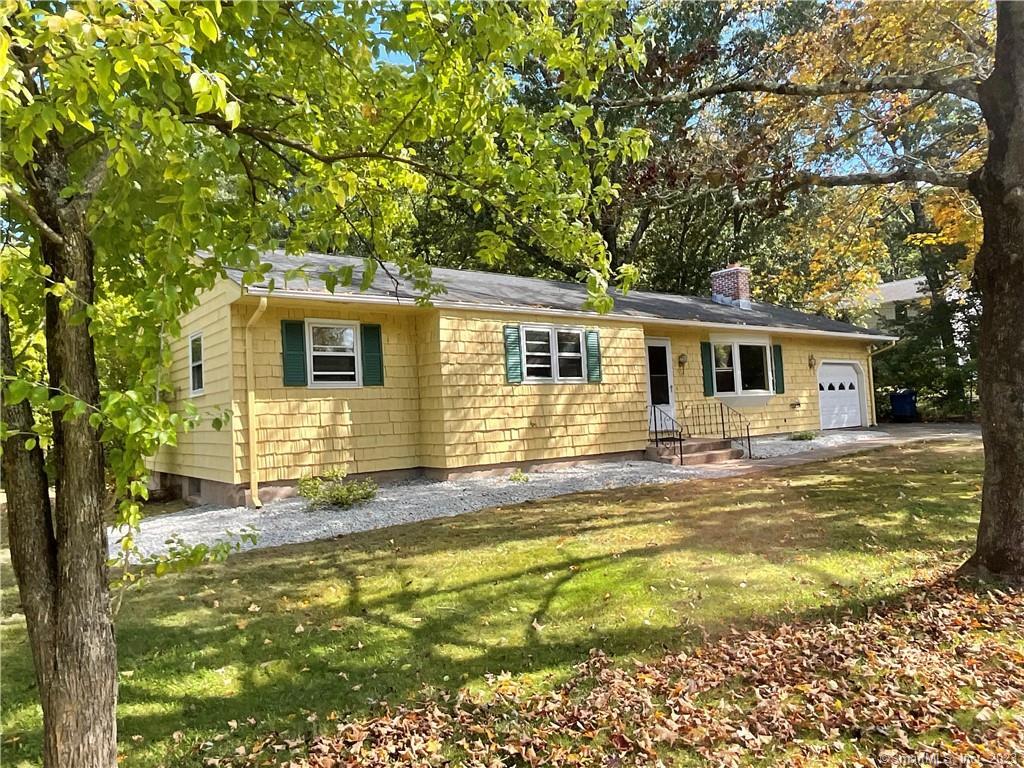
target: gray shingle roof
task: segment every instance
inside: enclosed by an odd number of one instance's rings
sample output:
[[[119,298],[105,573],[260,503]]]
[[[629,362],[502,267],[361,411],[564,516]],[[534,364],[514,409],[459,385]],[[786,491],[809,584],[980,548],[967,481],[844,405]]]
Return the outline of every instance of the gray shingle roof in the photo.
[[[923,299],[929,290],[925,276],[911,278],[886,282],[879,284],[870,297],[878,303],[886,303],[900,301],[914,301]]]
[[[748,309],[720,304],[706,298],[631,290],[626,296],[614,291],[615,304],[610,316],[704,324],[712,324],[860,335],[870,338],[889,338],[878,331],[775,305],[756,302]],[[448,290],[432,300],[437,306],[478,306],[482,309],[506,308],[519,311],[529,310],[584,313],[583,304],[587,297],[585,285],[477,271],[433,268],[432,278]],[[364,262],[360,258],[312,253],[292,257],[278,250],[261,253],[261,261],[273,265],[262,282],[249,286],[250,292],[265,293],[273,280],[273,292],[286,291],[289,296],[306,296],[311,299],[332,295],[318,276],[328,268],[349,265],[355,267],[352,286],[336,286],[333,296],[377,297],[403,304],[413,303],[418,295],[410,280],[399,277],[397,268],[389,264],[389,270],[398,280],[398,288],[384,270],[378,270],[367,292],[358,290]],[[306,274],[286,280],[286,272],[303,267]],[[228,270],[232,279],[241,283],[241,272]]]

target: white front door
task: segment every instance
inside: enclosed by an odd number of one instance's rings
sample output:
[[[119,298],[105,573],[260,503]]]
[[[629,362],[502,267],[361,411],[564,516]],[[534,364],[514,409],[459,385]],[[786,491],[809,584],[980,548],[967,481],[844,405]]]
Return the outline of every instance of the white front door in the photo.
[[[666,339],[658,339],[646,338],[648,390],[649,422],[650,431],[667,432],[676,429],[672,421],[676,417],[675,408],[674,387],[672,379],[671,351],[670,342]]]
[[[820,421],[822,429],[858,427],[864,425],[861,405],[862,397],[857,369],[854,365],[839,363],[822,363],[818,373],[818,384],[820,407]]]

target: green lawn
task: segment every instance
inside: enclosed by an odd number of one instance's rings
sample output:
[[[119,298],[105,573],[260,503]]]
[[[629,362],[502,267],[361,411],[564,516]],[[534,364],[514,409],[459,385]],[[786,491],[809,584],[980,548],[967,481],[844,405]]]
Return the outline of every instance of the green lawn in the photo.
[[[151,581],[127,597],[117,622],[121,675],[120,735],[126,765],[202,764],[191,752],[202,740],[217,739],[215,752],[268,730],[300,734],[338,718],[365,715],[381,700],[401,703],[428,687],[486,689],[488,675],[504,672],[540,691],[563,679],[593,647],[619,658],[655,658],[739,627],[849,609],[901,591],[915,573],[964,558],[972,542],[979,509],[982,454],[979,441],[950,441],[883,450],[761,476],[582,494],[303,545],[237,555],[225,563]],[[32,764],[38,759],[40,721],[23,625],[4,552],[2,716],[4,765]]]

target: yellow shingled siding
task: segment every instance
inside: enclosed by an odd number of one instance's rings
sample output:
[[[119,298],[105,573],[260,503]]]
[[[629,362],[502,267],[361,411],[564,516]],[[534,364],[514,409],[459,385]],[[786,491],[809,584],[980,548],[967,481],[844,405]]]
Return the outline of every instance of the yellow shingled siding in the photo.
[[[860,364],[864,372],[863,390],[866,397],[866,421],[873,424],[874,404],[869,372],[870,366],[869,345],[867,341],[838,339],[833,337],[791,334],[758,334],[738,328],[733,332],[726,330],[709,332],[699,328],[681,328],[668,326],[646,326],[647,336],[668,338],[671,343],[677,418],[692,423],[697,423],[690,415],[690,405],[720,400],[741,413],[749,420],[752,434],[767,434],[821,429],[817,380],[817,367],[824,361],[850,361]],[[782,346],[785,389],[784,394],[709,397],[704,397],[700,341],[719,340],[726,341],[733,337],[755,339]],[[681,369],[676,362],[681,352],[687,355],[687,364]],[[816,358],[816,368],[809,368],[809,355]]]
[[[281,482],[338,468],[357,473],[420,467],[420,368],[418,357],[420,326],[432,324],[430,311],[393,310],[328,302],[276,302],[272,296],[266,312],[252,328],[256,383],[258,462],[261,482]],[[302,387],[283,385],[281,320],[338,319],[382,326],[384,385],[349,388]],[[248,451],[246,425],[244,329],[254,307],[253,302],[240,302],[232,308],[231,323],[236,352],[233,357],[235,458],[234,483],[248,483]]]
[[[417,342],[416,347],[419,394],[419,467],[445,468],[446,436],[442,381],[442,357],[438,313],[431,312],[422,316],[417,325]]]
[[[440,315],[441,391],[443,402],[443,437],[446,468],[576,457],[612,452],[641,450],[647,446],[647,428],[643,331],[638,325],[607,320],[582,322],[566,321],[562,325],[596,328],[600,331],[603,377],[602,383],[533,383],[511,384],[506,382],[503,326],[551,322],[551,318],[446,310]]]
[[[786,391],[783,395],[725,396],[722,400],[748,417],[754,434],[819,429],[819,407],[816,374],[807,361],[851,360],[861,365],[869,422],[873,411],[868,342],[795,334],[757,334],[738,328],[733,332],[607,318],[559,321],[549,316],[302,300],[270,296],[266,312],[253,327],[259,479],[264,483],[284,483],[339,467],[355,473],[423,467],[446,470],[644,450],[648,443],[646,337],[669,339],[678,420],[690,423],[690,405],[718,402],[703,395],[700,342],[744,336],[783,346]],[[188,336],[197,329],[204,332],[205,393],[193,400],[204,413],[231,408],[232,424],[219,433],[206,421],[196,431],[181,436],[177,448],[163,450],[153,463],[156,470],[238,485],[249,481],[244,327],[258,305],[255,297],[238,298],[239,286],[226,281],[205,296],[202,305],[183,319],[181,337],[171,342],[174,381],[179,403],[188,398]],[[381,325],[385,385],[350,388],[294,387],[283,385],[281,321],[312,318]],[[600,336],[603,375],[600,383],[506,383],[503,326],[533,324],[598,329]],[[687,356],[685,367],[677,364],[681,353]]]
[[[600,329],[604,364],[602,384],[506,384],[502,326],[519,322],[521,318],[428,310],[395,310],[327,302],[275,302],[272,296],[267,311],[252,329],[256,371],[257,433],[261,482],[280,482],[342,466],[351,473],[424,467],[450,469],[498,463],[563,458],[643,449],[647,444],[642,330],[634,325],[613,322],[587,323]],[[382,324],[386,386],[332,389],[283,386],[280,321],[310,318],[345,320]],[[255,306],[252,301],[236,303],[231,315],[234,344],[234,483],[248,483],[244,353],[244,327]]]
[[[182,317],[180,336],[169,340],[172,362],[170,374],[174,391],[174,403],[178,405],[191,401],[199,410],[203,419],[193,431],[179,434],[176,447],[163,447],[152,461],[152,470],[223,482],[234,482],[232,431],[228,425],[218,432],[211,425],[212,416],[230,407],[233,399],[230,365],[232,354],[230,323],[231,302],[239,297],[239,286],[228,281],[222,281],[203,295],[199,305]],[[202,395],[190,396],[189,338],[195,332],[203,332],[204,387]]]

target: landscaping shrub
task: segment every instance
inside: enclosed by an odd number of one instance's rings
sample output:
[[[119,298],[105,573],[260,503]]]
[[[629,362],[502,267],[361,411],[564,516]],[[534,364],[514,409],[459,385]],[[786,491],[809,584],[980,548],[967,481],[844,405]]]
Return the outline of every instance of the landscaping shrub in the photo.
[[[529,479],[526,473],[520,468],[514,469],[507,478],[511,482],[523,483],[528,482]]]
[[[795,441],[807,441],[815,439],[817,437],[817,433],[810,431],[803,431],[799,432],[795,432],[791,434],[789,439]]]
[[[377,484],[368,479],[345,481],[346,474],[345,470],[333,470],[321,476],[308,476],[300,479],[298,489],[300,495],[308,499],[313,507],[325,507],[329,506],[347,508],[359,502],[373,499],[376,495],[378,488]]]

